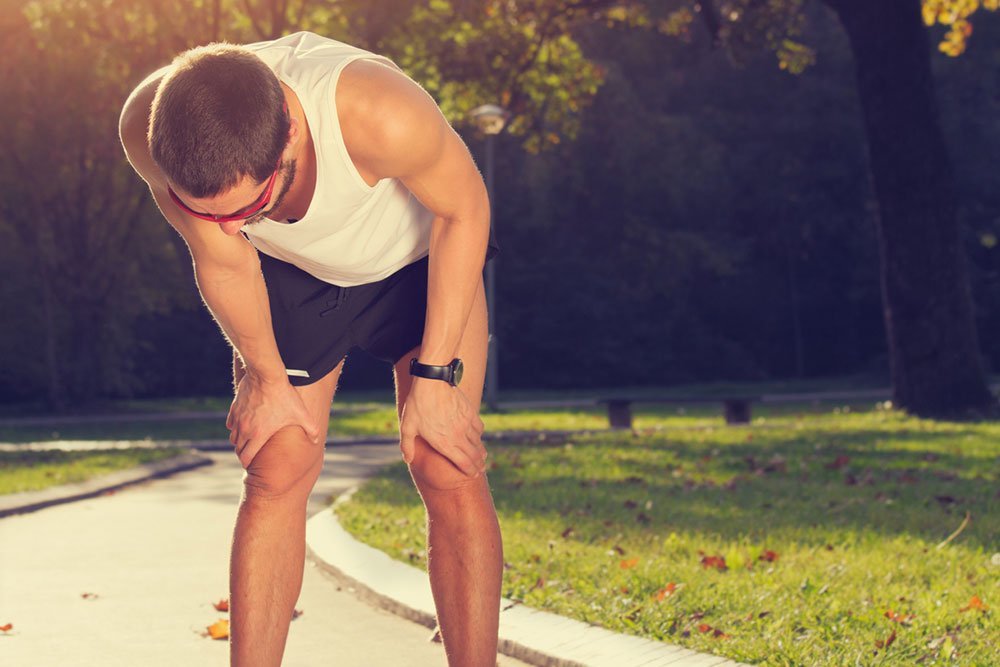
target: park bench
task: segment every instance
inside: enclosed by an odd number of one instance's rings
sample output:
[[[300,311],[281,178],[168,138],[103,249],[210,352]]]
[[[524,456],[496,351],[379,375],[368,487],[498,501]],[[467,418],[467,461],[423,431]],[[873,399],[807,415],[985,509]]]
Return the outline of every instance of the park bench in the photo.
[[[636,403],[655,403],[678,404],[703,403],[721,403],[723,407],[723,413],[727,424],[745,424],[751,421],[751,404],[762,399],[758,396],[672,396],[668,397],[619,397],[600,399],[598,403],[607,405],[608,415],[611,428],[616,429],[632,429],[632,419],[631,404]]]

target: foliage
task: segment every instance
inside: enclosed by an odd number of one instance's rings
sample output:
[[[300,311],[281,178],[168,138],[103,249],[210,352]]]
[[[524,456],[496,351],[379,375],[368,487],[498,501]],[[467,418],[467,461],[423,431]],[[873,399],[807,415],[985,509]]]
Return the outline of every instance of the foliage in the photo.
[[[973,29],[970,17],[980,9],[991,11],[997,11],[1000,7],[1000,0],[923,0],[922,12],[923,20],[928,27],[938,24],[947,27],[947,31],[939,45],[939,50],[952,57],[960,55],[965,51],[968,38],[972,35]]]
[[[593,383],[657,384],[694,379],[773,377],[885,369],[885,356],[870,198],[849,53],[829,11],[817,3],[773,2],[659,3],[535,0],[531,2],[244,0],[37,0],[0,20],[9,48],[0,68],[6,91],[19,102],[0,111],[6,158],[0,165],[0,304],[15,316],[0,321],[0,393],[5,399],[47,397],[50,403],[107,396],[228,391],[229,352],[192,285],[187,249],[159,216],[121,154],[114,128],[122,100],[134,84],[183,48],[215,39],[252,41],[306,28],[389,55],[429,90],[478,156],[483,145],[467,123],[467,110],[484,101],[505,101],[515,113],[497,144],[495,223],[503,251],[498,261],[502,385],[572,387]],[[980,73],[996,66],[995,15],[975,17],[979,33],[963,59],[947,59],[945,120],[958,145],[962,214],[973,253],[973,277],[984,334],[994,328],[1000,298],[995,241],[1000,208],[990,176],[1000,136],[991,120],[992,79]],[[996,336],[982,335],[984,350],[995,364],[1000,355]],[[787,60],[784,72],[774,66],[774,53]]]
[[[26,306],[23,319],[3,321],[4,337],[23,344],[8,374],[48,379],[48,394],[52,403],[112,392],[127,392],[133,388],[130,363],[137,345],[129,330],[132,322],[141,314],[165,309],[171,302],[171,247],[162,226],[150,229],[143,222],[148,197],[144,186],[124,169],[115,121],[126,92],[123,77],[130,65],[113,57],[94,39],[78,34],[72,15],[47,14],[31,4],[23,16],[24,22],[9,42],[0,77],[5,90],[19,102],[0,109],[5,158],[0,165],[0,191],[4,192],[0,215],[0,226],[9,244],[4,249],[13,285],[24,291],[18,300]],[[142,278],[157,264],[166,265],[156,274],[160,284]]]
[[[130,88],[179,50],[212,40],[250,41],[278,36],[294,29],[312,29],[358,44],[376,46],[416,72],[455,122],[468,122],[468,111],[479,103],[501,99],[516,112],[508,131],[522,137],[529,151],[578,131],[580,111],[596,91],[601,76],[563,31],[572,9],[556,4],[524,13],[500,3],[468,10],[464,19],[448,2],[394,3],[189,0],[183,3],[94,0],[40,0],[19,3],[0,29],[11,36],[0,82],[20,103],[0,111],[6,157],[0,170],[0,239],[4,239],[4,303],[17,303],[23,319],[0,324],[0,340],[21,352],[0,376],[15,397],[45,394],[53,407],[105,395],[123,395],[165,385],[151,372],[136,368],[146,350],[133,331],[167,315],[180,319],[197,306],[185,276],[186,250],[176,235],[158,219],[144,185],[127,166],[117,136],[117,117]],[[181,352],[189,341],[156,340]],[[407,9],[409,20],[398,20]]]

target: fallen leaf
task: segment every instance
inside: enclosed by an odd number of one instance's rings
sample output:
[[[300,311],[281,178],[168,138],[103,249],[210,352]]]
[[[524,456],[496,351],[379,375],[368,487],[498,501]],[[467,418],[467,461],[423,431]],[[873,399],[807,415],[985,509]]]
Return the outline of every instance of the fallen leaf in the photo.
[[[620,588],[621,593],[627,595],[629,592],[629,588],[624,586]]]
[[[218,602],[213,604],[214,608],[218,611],[222,611],[229,612],[229,602],[227,597],[226,599],[222,599]]]
[[[778,560],[779,556],[777,553],[771,550],[765,550],[758,558],[758,560],[773,562]]]
[[[441,633],[439,627],[435,627],[433,632],[428,639],[429,642],[436,643],[442,643],[443,641]]]
[[[565,529],[561,534],[562,538],[567,538],[571,536],[572,535],[574,531],[574,527],[570,526]]]
[[[95,599],[100,596],[96,595],[98,594],[86,592],[80,595],[84,599]]]
[[[0,627],[0,631],[6,632],[10,631],[13,627],[13,623],[8,623]]]
[[[849,463],[850,459],[847,455],[838,455],[833,462],[827,463],[824,467],[828,469],[837,469],[841,468],[845,466]]]
[[[988,611],[988,606],[984,604],[981,600],[977,595],[973,595],[969,602],[969,604],[962,608],[958,611],[963,612],[972,609],[977,609],[983,611]]]
[[[895,629],[886,640],[876,640],[875,643],[876,647],[881,648],[888,648],[892,644],[896,637],[896,633]]]
[[[916,616],[915,614],[902,614],[894,612],[892,609],[888,609],[884,615],[891,620],[908,626],[910,623]]]
[[[677,584],[674,582],[669,582],[668,584],[659,590],[655,597],[656,601],[661,601],[667,597],[672,595],[677,589]]]
[[[627,499],[624,503],[624,507],[627,509],[632,509],[636,508],[639,504],[635,501],[630,499]]]
[[[642,512],[640,512],[636,517],[637,521],[642,524],[646,524],[650,523],[651,519],[649,516]]]
[[[615,546],[614,544],[613,550],[619,554],[620,555],[625,555],[626,552],[623,548],[616,544]]]
[[[207,627],[208,634],[213,639],[217,640],[224,639],[228,639],[229,635],[229,621],[226,619],[220,619],[215,623]]]
[[[620,560],[620,569],[629,569],[636,566],[639,562],[639,558],[635,557],[635,558]]]
[[[544,588],[546,582],[544,578],[543,577],[539,577],[533,587],[533,589],[539,589]]]
[[[709,631],[713,629],[709,624],[701,624],[698,626],[698,630],[703,633]]]
[[[304,612],[300,610],[296,609],[293,609],[292,620],[294,620],[301,616]]]
[[[724,557],[717,555],[710,556],[705,556],[700,560],[704,568],[710,568],[714,567],[721,571],[728,570]]]

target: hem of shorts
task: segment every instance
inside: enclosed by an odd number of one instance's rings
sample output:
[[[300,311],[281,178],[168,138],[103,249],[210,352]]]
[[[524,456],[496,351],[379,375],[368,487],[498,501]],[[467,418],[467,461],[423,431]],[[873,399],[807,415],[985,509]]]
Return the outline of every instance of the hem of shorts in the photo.
[[[409,347],[397,358],[391,363],[395,366],[402,360],[413,350],[422,346],[422,335],[420,340],[415,344]]]
[[[312,369],[308,369],[309,377],[294,376],[288,375],[289,383],[293,386],[308,386],[315,383],[324,378],[346,358],[349,349],[333,364],[321,372],[314,378],[312,374]]]

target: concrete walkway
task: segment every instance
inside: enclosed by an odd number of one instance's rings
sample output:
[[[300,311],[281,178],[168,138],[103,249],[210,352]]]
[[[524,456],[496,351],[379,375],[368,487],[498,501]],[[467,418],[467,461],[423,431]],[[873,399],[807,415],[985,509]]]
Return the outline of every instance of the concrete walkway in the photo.
[[[10,633],[0,633],[0,663],[6,667],[36,667],[78,665],[165,667],[228,665],[228,643],[202,637],[205,627],[228,614],[214,610],[212,603],[228,596],[228,554],[237,503],[242,487],[242,470],[234,454],[206,453],[215,463],[170,477],[132,485],[114,493],[0,519],[0,624],[13,623]],[[365,604],[316,565],[307,560],[302,594],[296,607],[304,613],[292,622],[283,664],[288,667],[335,665],[342,667],[440,667],[446,664],[442,646],[428,641],[430,632],[424,627]],[[327,467],[312,496],[309,515],[326,510],[331,496],[343,492],[386,463],[398,460],[398,444],[336,447],[327,452]],[[507,667],[527,664],[502,656],[498,664]]]

